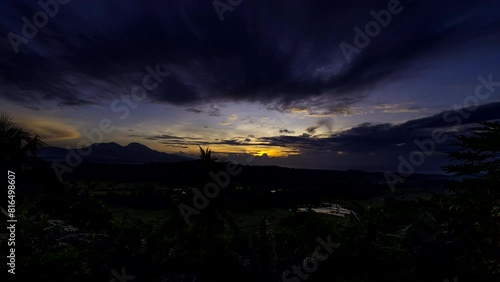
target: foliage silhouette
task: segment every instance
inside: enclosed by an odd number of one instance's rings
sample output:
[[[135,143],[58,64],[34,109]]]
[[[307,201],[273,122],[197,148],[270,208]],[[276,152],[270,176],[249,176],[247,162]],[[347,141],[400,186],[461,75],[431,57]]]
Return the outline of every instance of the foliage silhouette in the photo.
[[[470,266],[479,275],[486,273],[500,274],[500,152],[500,122],[482,122],[480,127],[476,128],[471,135],[459,135],[458,140],[458,149],[449,154],[450,160],[455,163],[444,167],[444,170],[465,179],[454,187],[454,194],[450,199],[449,213],[450,219],[450,226],[458,233],[465,248],[465,253],[461,258],[461,262]]]

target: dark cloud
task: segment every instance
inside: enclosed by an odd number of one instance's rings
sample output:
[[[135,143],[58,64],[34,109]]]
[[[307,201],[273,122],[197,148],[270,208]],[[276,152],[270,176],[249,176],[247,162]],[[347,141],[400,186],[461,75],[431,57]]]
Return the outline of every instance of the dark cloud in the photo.
[[[330,132],[333,128],[333,121],[330,119],[321,119],[317,121],[316,125],[306,128],[306,132],[309,134],[315,134],[317,129],[321,127],[326,127]]]
[[[202,113],[203,111],[203,110],[196,108],[186,108],[186,111],[194,113]]]
[[[317,126],[311,126],[307,128],[306,127],[306,131],[310,134],[314,134],[315,133],[317,128],[319,127]]]
[[[221,112],[220,109],[213,105],[211,105],[209,110],[208,111],[208,115],[211,116],[221,116]]]
[[[249,101],[265,104],[280,110],[295,108],[319,108],[327,112],[342,111],[365,97],[367,92],[386,80],[411,75],[411,63],[425,55],[458,52],[464,42],[475,40],[498,40],[500,25],[497,12],[500,4],[494,1],[432,1],[402,2],[404,9],[400,15],[394,15],[390,24],[348,65],[338,46],[343,41],[353,45],[354,26],[363,27],[371,18],[369,11],[386,8],[388,0],[330,1],[245,1],[233,11],[225,14],[225,21],[221,23],[210,1],[161,0],[143,1],[71,1],[60,8],[59,13],[27,44],[20,44],[20,54],[15,54],[6,36],[0,38],[0,95],[21,104],[30,104],[50,100],[69,106],[97,104],[104,99],[128,92],[134,85],[141,84],[147,66],[164,65],[170,74],[149,97],[155,101],[187,106],[189,111],[199,112],[197,105],[222,101]],[[34,1],[14,1],[4,4],[0,13],[0,29],[5,35],[12,31],[20,34],[22,16],[31,17],[39,8]],[[220,115],[220,109],[213,109],[209,115]]]
[[[148,140],[202,140],[202,138],[190,137],[184,137],[172,135],[164,134],[163,135],[159,135],[151,136],[147,137]],[[142,137],[139,135],[129,135],[132,137]]]
[[[284,129],[280,129],[279,132],[282,133],[291,134],[296,133],[292,130]]]
[[[188,148],[190,148],[188,146],[184,146],[172,145],[167,145],[167,147],[178,148],[185,148],[183,149]],[[184,152],[183,154],[185,154]]]
[[[300,136],[287,136],[265,137],[258,139],[262,142],[266,142],[270,145],[295,148],[299,148],[303,151],[312,151],[310,150],[337,152],[338,151],[359,154],[382,153],[396,152],[407,153],[420,148],[416,145],[415,140],[432,139],[433,131],[440,132],[448,136],[447,141],[442,144],[436,144],[436,150],[444,153],[450,151],[454,142],[453,137],[459,134],[465,134],[478,125],[479,122],[496,120],[500,119],[500,103],[493,103],[481,106],[476,109],[470,108],[446,111],[432,116],[408,121],[400,124],[380,123],[364,123],[345,131],[333,134],[326,138],[316,138],[307,134]]]
[[[234,137],[230,139],[220,139],[208,140],[204,138],[192,137],[179,136],[166,134],[150,136],[134,134],[131,134],[127,137],[131,137],[142,138],[148,140],[152,140],[157,141],[162,144],[173,146],[187,146],[210,145],[233,145],[237,146],[250,145],[266,145],[266,143],[258,141],[252,142],[252,139],[247,137]]]
[[[299,136],[284,136],[264,137],[257,139],[264,144],[286,148],[292,153],[301,152],[297,155],[291,155],[286,158],[257,159],[254,163],[265,165],[280,165],[290,167],[332,169],[343,169],[347,168],[374,171],[381,171],[386,170],[397,171],[401,158],[408,160],[411,152],[429,152],[429,143],[422,148],[416,144],[432,140],[433,132],[442,133],[446,138],[443,143],[433,142],[435,146],[432,150],[432,154],[426,155],[423,163],[415,168],[417,172],[426,173],[443,173],[441,167],[449,162],[447,154],[455,149],[456,137],[461,134],[471,134],[474,129],[480,126],[479,122],[500,120],[500,103],[492,103],[479,107],[475,110],[469,108],[458,111],[447,111],[428,117],[412,120],[400,124],[378,123],[365,123],[344,131],[333,134],[325,138],[318,138],[305,133]],[[245,161],[242,157],[235,156],[239,161]]]
[[[202,113],[208,114],[206,115],[217,117],[222,116],[222,113],[218,106],[214,105],[215,104],[210,104],[210,105],[203,107],[191,107],[184,109],[188,112],[199,114]]]

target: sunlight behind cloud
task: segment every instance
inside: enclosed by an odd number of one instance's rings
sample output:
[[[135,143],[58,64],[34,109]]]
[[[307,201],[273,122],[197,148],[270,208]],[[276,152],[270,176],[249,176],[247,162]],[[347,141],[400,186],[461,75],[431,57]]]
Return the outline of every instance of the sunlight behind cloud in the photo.
[[[50,141],[55,141],[76,139],[81,136],[77,130],[71,126],[61,122],[52,119],[34,120],[23,120],[19,122],[22,127],[31,128],[34,133],[39,135],[43,140]]]

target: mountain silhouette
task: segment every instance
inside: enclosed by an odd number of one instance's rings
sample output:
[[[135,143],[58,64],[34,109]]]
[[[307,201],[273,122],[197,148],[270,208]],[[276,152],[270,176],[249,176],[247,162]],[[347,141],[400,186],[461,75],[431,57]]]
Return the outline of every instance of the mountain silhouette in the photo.
[[[179,155],[160,152],[153,150],[142,144],[134,142],[124,146],[123,146],[111,141],[111,143],[97,143],[81,149],[66,149],[58,147],[47,147],[40,149],[38,154],[40,158],[49,161],[64,161],[67,155],[69,154],[73,156],[77,155],[81,157],[84,162],[101,163],[113,163],[136,164],[141,164],[153,162],[177,162],[179,161],[194,160],[191,158]]]

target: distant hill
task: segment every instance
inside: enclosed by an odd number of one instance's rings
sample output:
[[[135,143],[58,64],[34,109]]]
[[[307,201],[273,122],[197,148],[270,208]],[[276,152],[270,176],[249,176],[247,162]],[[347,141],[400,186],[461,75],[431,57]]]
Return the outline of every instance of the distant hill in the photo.
[[[80,149],[83,152],[92,151],[87,157],[80,154],[84,162],[97,163],[122,164],[143,164],[153,162],[175,162],[193,160],[192,158],[174,154],[169,154],[153,150],[142,144],[138,143],[131,143],[126,146],[122,146],[116,143],[113,142],[109,143],[97,143],[85,148]],[[73,149],[69,150],[57,147],[45,147],[39,151],[38,156],[43,159],[49,161],[64,161],[69,151],[73,151],[73,153],[77,154],[79,150]]]
[[[365,197],[380,196],[393,194],[388,186],[383,172],[367,172],[356,170],[341,171],[331,170],[299,169],[274,166],[257,166],[243,165],[239,174],[231,175],[229,185],[235,189],[239,187],[251,187],[256,191],[264,192],[274,190],[300,191],[310,196],[315,195],[319,197],[332,196]],[[86,163],[76,167],[74,171],[65,175],[65,180],[70,181],[110,182],[131,183],[142,183],[149,182],[162,183],[170,187],[202,187],[208,182],[213,180],[204,170],[203,163],[199,160],[164,163],[132,164],[100,164]],[[396,193],[403,191],[432,192],[442,192],[454,178],[449,176],[425,174],[414,174],[404,180],[405,182],[396,186]],[[212,171],[216,174],[226,172],[226,163],[218,162],[213,165]]]

